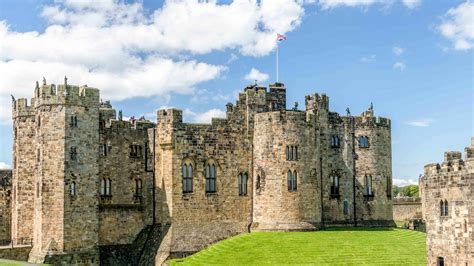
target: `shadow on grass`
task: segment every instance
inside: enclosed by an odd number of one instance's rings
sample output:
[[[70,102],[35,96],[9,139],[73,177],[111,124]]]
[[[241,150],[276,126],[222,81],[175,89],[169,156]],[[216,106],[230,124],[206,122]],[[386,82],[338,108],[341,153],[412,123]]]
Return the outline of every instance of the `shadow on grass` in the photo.
[[[321,231],[393,231],[397,229],[396,227],[327,227],[320,230]]]

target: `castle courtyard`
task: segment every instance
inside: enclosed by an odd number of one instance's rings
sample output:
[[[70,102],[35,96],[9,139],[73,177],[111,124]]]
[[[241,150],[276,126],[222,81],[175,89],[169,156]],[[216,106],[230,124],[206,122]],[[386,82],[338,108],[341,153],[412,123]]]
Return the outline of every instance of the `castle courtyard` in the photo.
[[[417,231],[393,228],[334,228],[315,232],[295,232],[283,233],[279,232],[242,234],[211,246],[189,257],[168,261],[170,265],[204,265],[214,264],[227,265],[231,264],[250,265],[280,265],[284,264],[303,265],[426,265],[426,234]]]

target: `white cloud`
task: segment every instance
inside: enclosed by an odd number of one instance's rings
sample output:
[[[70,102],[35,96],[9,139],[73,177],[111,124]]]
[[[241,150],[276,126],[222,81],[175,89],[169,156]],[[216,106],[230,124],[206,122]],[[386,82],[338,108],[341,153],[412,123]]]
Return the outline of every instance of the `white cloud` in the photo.
[[[319,0],[319,4],[323,10],[328,9],[339,7],[368,7],[374,5],[381,5],[385,7],[390,7],[396,0]],[[421,0],[401,0],[400,2],[406,7],[410,9],[417,7],[421,4]]]
[[[300,24],[304,11],[303,6],[294,0],[237,0],[228,4],[219,4],[215,1],[195,1],[189,0],[165,2],[162,7],[149,14],[144,11],[142,3],[129,3],[117,0],[96,1],[92,0],[56,0],[53,5],[43,7],[41,15],[50,25],[42,32],[18,32],[10,29],[6,21],[0,21],[0,92],[0,106],[10,106],[10,93],[18,97],[32,97],[35,81],[45,76],[49,82],[62,82],[64,74],[70,78],[70,84],[86,84],[100,88],[104,99],[120,100],[136,97],[165,97],[171,93],[192,94],[198,84],[220,77],[227,67],[215,65],[189,60],[190,56],[197,54],[205,54],[218,50],[228,50],[248,56],[262,56],[271,52],[275,47],[275,37],[277,32],[283,34],[293,30]],[[11,115],[9,109],[0,111],[0,124],[9,121]],[[230,58],[235,61],[236,55]]]
[[[319,3],[322,7],[322,9],[328,9],[343,6],[353,7],[360,6],[369,6],[375,4],[384,2],[381,0],[319,0]]]
[[[402,71],[406,68],[406,64],[402,62],[396,62],[395,64],[394,62],[393,68],[398,70]]]
[[[473,19],[474,9],[474,1],[469,0],[465,2],[454,8],[449,9],[444,16],[444,22],[437,28],[440,30],[441,34],[453,42],[454,49],[459,50],[467,50],[472,48],[474,44],[474,23]]]
[[[405,50],[406,49],[396,46],[392,48],[392,50],[395,55],[399,56],[403,54]]]
[[[405,124],[417,127],[429,127],[433,122],[434,124],[435,120],[430,118],[424,118],[426,119],[421,119],[405,122]]]
[[[211,109],[205,112],[201,113],[196,113],[190,110],[190,109],[186,109],[183,111],[183,115],[185,116],[184,120],[189,120],[194,123],[203,123],[210,124],[212,120],[212,118],[226,118],[226,112],[222,110],[218,109]]]
[[[416,7],[420,6],[422,1],[420,0],[402,0],[403,3],[407,8],[412,9],[416,8]]]
[[[393,180],[393,184],[399,187],[401,187],[409,185],[418,185],[418,180],[410,179],[400,179],[394,178]]]
[[[11,169],[11,166],[3,162],[0,162],[0,169]]]
[[[250,72],[247,74],[246,74],[244,78],[249,81],[254,82],[255,80],[258,82],[264,82],[268,80],[269,79],[269,75],[265,73],[263,73],[258,70],[254,68],[252,68]]]
[[[377,55],[373,54],[369,56],[365,56],[360,59],[361,62],[367,63],[376,61],[376,56]]]

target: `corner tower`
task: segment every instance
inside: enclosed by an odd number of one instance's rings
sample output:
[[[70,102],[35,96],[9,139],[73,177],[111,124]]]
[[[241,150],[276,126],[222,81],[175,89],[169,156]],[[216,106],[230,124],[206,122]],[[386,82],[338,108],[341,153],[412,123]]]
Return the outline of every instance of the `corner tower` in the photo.
[[[57,86],[45,84],[35,90],[34,114],[36,134],[34,140],[35,171],[33,183],[34,189],[34,205],[33,248],[30,254],[29,261],[39,263],[62,263],[75,264],[79,263],[92,264],[99,264],[98,235],[98,162],[99,124],[99,91],[93,88],[72,86],[66,84]]]

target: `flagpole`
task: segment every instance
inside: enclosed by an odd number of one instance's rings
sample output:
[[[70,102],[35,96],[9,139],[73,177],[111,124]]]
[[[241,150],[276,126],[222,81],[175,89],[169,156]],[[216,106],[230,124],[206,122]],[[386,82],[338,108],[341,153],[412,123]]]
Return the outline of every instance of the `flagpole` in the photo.
[[[278,84],[279,80],[279,48],[278,41],[277,39],[277,44],[276,59],[276,81]]]

